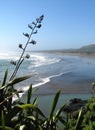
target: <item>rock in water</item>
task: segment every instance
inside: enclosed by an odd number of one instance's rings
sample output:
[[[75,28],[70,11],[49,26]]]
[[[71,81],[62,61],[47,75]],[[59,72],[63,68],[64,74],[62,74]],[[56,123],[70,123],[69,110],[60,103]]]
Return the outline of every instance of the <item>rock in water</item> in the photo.
[[[63,111],[68,113],[72,113],[80,109],[81,108],[83,108],[84,109],[87,102],[87,100],[83,100],[78,98],[76,98],[69,100],[69,101],[65,107],[64,107]]]

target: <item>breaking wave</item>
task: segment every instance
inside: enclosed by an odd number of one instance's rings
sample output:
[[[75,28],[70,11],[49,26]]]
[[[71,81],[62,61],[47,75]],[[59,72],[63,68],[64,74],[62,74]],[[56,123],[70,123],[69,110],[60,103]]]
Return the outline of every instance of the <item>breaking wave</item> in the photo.
[[[60,58],[48,57],[40,55],[31,55],[31,62],[29,67],[27,68],[29,69],[38,67],[52,64],[59,62],[61,59]]]

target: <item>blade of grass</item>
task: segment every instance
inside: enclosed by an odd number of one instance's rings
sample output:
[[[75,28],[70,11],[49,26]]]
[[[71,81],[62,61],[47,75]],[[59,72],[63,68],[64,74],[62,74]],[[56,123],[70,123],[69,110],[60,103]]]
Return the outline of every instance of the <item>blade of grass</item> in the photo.
[[[34,106],[35,105],[37,104],[37,100],[38,98],[36,96],[33,102]]]
[[[7,123],[11,121],[11,119],[17,115],[21,110],[20,108],[16,107],[13,108],[9,111],[8,112],[6,115],[6,121]]]
[[[21,125],[19,130],[24,130],[25,126],[26,125]]]
[[[31,84],[28,90],[27,99],[27,104],[29,104],[32,96],[32,86]]]
[[[57,118],[58,119],[59,116],[63,110],[66,105],[65,103],[62,107],[61,105],[61,108],[58,109],[54,117],[56,121]]]
[[[63,119],[63,115],[62,118],[60,115],[58,118],[59,120],[62,124],[63,125],[67,122]]]
[[[6,126],[5,125],[5,130],[15,130],[13,128]],[[3,130],[2,126],[0,126],[0,130],[2,129]]]
[[[81,117],[82,111],[82,107],[79,112],[79,114],[76,122],[75,129],[76,130],[77,130],[79,123]]]
[[[8,86],[6,87],[11,86],[18,83],[30,78],[31,78],[32,75],[26,75],[28,76],[24,76],[17,78],[16,78],[10,81],[7,85]]]
[[[8,74],[8,68],[5,72],[5,73],[1,87],[2,85],[3,87],[6,83],[7,78]]]
[[[4,116],[4,112],[2,110],[2,130],[6,130],[5,127],[5,121]]]
[[[23,104],[25,105],[21,105],[15,106],[20,108],[22,109],[29,110],[27,109],[32,109],[39,114],[45,118],[47,118],[45,116],[38,107],[32,104]]]
[[[60,89],[56,94],[53,101],[50,113],[49,117],[49,121],[52,117],[54,112],[59,98],[60,93]]]
[[[35,117],[33,116],[28,116],[27,119],[31,120],[35,125],[37,128],[37,129],[42,130],[43,130],[41,124],[40,126],[39,122],[37,122]]]

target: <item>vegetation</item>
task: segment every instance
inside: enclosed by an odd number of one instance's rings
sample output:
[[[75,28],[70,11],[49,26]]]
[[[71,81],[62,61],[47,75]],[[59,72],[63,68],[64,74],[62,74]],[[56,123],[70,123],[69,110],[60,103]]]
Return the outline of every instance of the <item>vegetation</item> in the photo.
[[[22,44],[19,44],[19,48],[23,49],[22,50],[21,56],[17,62],[15,61],[11,61],[11,65],[12,63],[15,67],[15,68],[8,82],[8,70],[6,70],[0,86],[0,129],[3,130],[56,130],[60,129],[65,130],[95,130],[95,96],[94,98],[95,90],[95,84],[93,81],[92,86],[92,91],[93,97],[90,99],[89,99],[87,104],[83,107],[73,112],[64,112],[64,107],[65,109],[66,104],[64,104],[57,110],[56,111],[56,106],[58,102],[60,94],[60,90],[56,93],[50,110],[50,113],[47,118],[46,115],[42,112],[38,106],[37,99],[36,97],[33,101],[34,102],[30,102],[30,101],[32,97],[32,85],[30,85],[30,86],[27,93],[27,98],[26,103],[22,102],[22,101],[19,96],[19,94],[23,91],[21,91],[14,89],[14,85],[19,83],[31,77],[31,75],[24,76],[22,77],[17,77],[16,79],[16,75],[20,67],[20,66],[25,59],[30,57],[29,54],[28,54],[24,56],[24,53],[26,49],[29,44],[36,44],[36,41],[30,39],[33,34],[36,34],[38,29],[41,27],[41,23],[43,19],[44,16],[43,15],[36,19],[36,22],[31,22],[33,23],[28,25],[28,26],[31,30],[31,34],[25,33],[22,34],[26,37],[27,37],[27,41],[25,47],[24,45],[24,48]],[[15,94],[18,98],[18,100],[13,101],[14,96]],[[61,128],[59,127],[59,123],[61,124]]]
[[[80,52],[91,53],[95,53],[95,44],[91,44],[86,46],[81,47],[78,51]]]
[[[57,53],[65,53],[78,54],[85,54],[89,55],[90,54],[94,54],[95,56],[95,44],[88,44],[90,45],[80,47],[80,48],[75,49],[71,48],[72,49],[67,49],[53,50],[41,50],[44,52]],[[39,52],[40,52],[40,51],[39,50]]]

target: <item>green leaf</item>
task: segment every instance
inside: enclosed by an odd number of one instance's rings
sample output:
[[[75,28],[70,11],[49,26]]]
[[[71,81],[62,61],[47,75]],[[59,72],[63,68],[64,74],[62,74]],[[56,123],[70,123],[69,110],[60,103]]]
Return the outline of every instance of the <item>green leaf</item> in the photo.
[[[1,129],[4,130],[15,130],[13,129],[12,128],[5,125],[5,121],[4,112],[2,110],[2,126],[0,126]],[[8,123],[9,123],[9,122],[8,121]]]
[[[1,88],[0,86],[0,93],[4,90],[6,86],[2,86]]]
[[[2,85],[3,87],[6,83],[8,72],[8,68],[5,72],[5,73],[1,87]]]
[[[30,75],[26,75],[28,76],[24,76],[17,78],[16,78],[10,81],[7,85],[7,88],[9,86],[13,86],[13,85],[23,81],[30,78],[32,76]]]
[[[2,130],[6,130],[5,127],[5,121],[4,116],[4,112],[2,110]]]
[[[32,93],[35,93],[37,90],[38,92],[38,89],[40,88],[37,87],[33,88]]]
[[[55,119],[55,120],[59,118],[59,116],[63,110],[66,105],[65,103],[61,108],[58,109],[54,117]]]
[[[64,125],[66,122],[63,118],[63,116],[58,116],[59,121]]]
[[[24,130],[25,126],[26,125],[21,125],[20,128],[20,130]]]
[[[76,130],[77,130],[79,123],[81,117],[82,111],[82,107],[79,112],[79,114],[76,122],[75,129]]]
[[[60,93],[60,89],[56,94],[53,101],[50,113],[49,120],[53,117],[53,114],[55,110],[59,97]]]
[[[12,128],[7,126],[6,125],[4,130],[15,130]],[[3,127],[1,125],[0,128],[1,129],[3,130]]]
[[[32,104],[36,106],[37,104],[37,96],[33,101],[33,103]],[[30,112],[33,113],[33,110]]]
[[[27,99],[27,104],[29,104],[32,96],[32,86],[31,84],[28,90]]]
[[[34,110],[36,112],[45,118],[45,116],[38,107],[32,104],[24,104],[22,105],[17,105],[16,107],[27,110],[30,109]]]
[[[37,99],[39,98],[36,97],[33,102],[34,105],[38,104],[37,103]]]
[[[17,113],[18,113],[22,110],[20,108],[16,107],[12,108],[9,112],[8,110],[8,114],[6,114],[6,122],[9,123],[11,119],[17,115]]]
[[[1,94],[3,90],[4,90],[6,86],[5,86],[7,78],[8,72],[8,68],[5,72],[5,74],[1,85],[0,86],[0,92]]]
[[[27,116],[27,119],[31,120],[38,129],[39,127],[39,130],[43,130],[41,124],[40,126],[39,122],[37,122],[36,118],[33,116]]]
[[[36,117],[34,116],[27,116],[27,119],[31,120],[36,126],[38,126],[38,122],[36,121]]]

